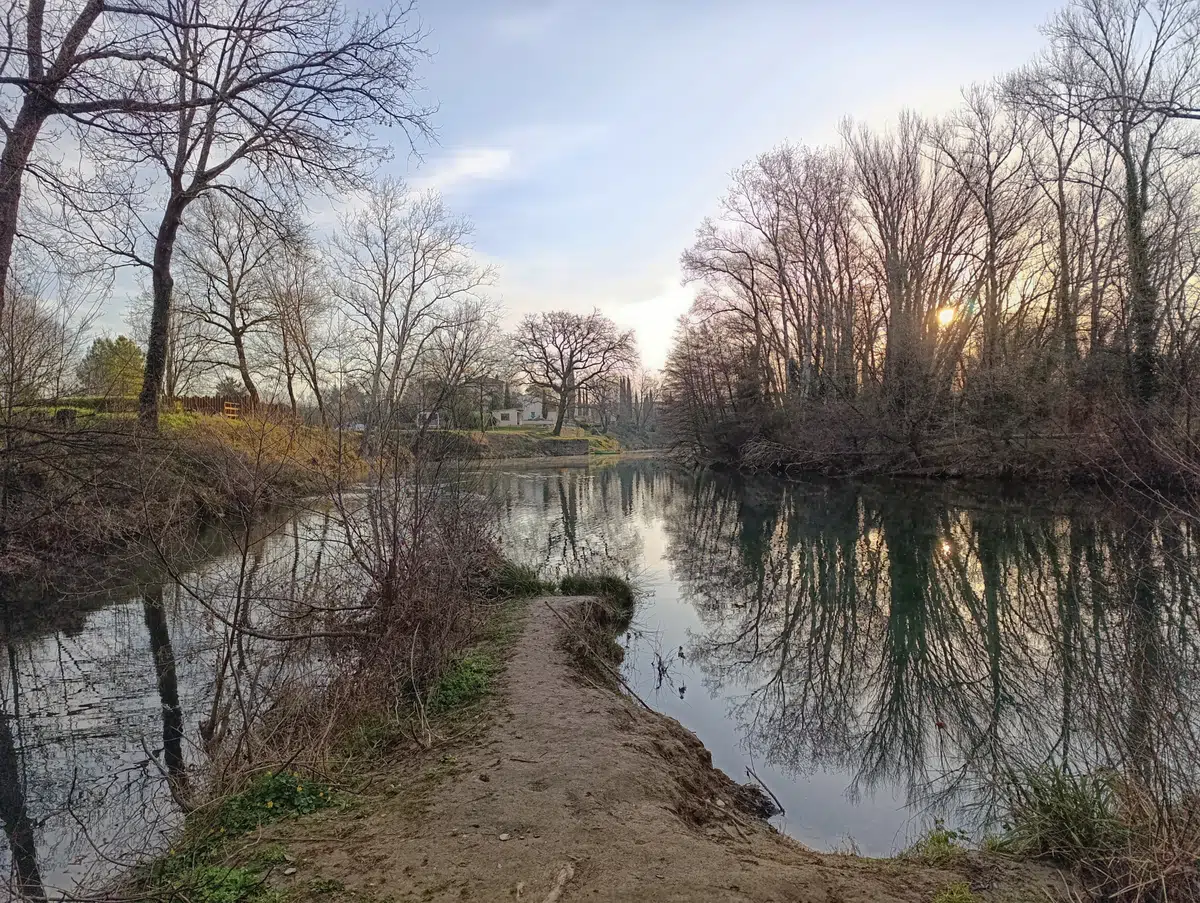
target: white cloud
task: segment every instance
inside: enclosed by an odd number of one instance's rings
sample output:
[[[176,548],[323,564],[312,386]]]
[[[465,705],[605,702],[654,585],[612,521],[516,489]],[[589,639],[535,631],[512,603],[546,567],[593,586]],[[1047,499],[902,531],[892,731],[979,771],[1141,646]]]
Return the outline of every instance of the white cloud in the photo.
[[[446,194],[470,182],[496,180],[511,174],[515,157],[511,149],[502,147],[468,147],[455,149],[448,154],[432,161],[424,172],[420,172],[411,180],[414,187],[421,189],[434,188]]]
[[[563,309],[585,313],[596,307],[621,327],[634,330],[643,365],[659,370],[665,362],[679,317],[688,311],[695,297],[694,287],[681,285],[678,270],[666,273],[660,268],[655,274],[605,276],[590,263],[573,256],[548,253],[534,259],[526,258],[497,261],[500,267],[496,295],[504,302],[509,327],[526,313]]]

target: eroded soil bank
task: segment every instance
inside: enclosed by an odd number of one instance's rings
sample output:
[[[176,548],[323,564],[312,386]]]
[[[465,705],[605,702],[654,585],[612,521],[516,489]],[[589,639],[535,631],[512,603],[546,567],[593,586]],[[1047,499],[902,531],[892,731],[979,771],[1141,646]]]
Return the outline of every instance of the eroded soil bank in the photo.
[[[881,860],[813,853],[737,809],[736,784],[710,765],[710,756],[696,738],[679,724],[581,676],[561,642],[564,627],[546,601],[560,611],[573,603],[561,597],[531,603],[500,688],[486,712],[420,761],[377,774],[352,810],[321,814],[265,830],[260,842],[284,844],[290,867],[272,872],[267,881],[291,900],[384,900],[679,901],[795,901],[799,903],[850,903],[864,900],[930,903],[965,882],[983,901],[1061,900],[1061,880],[1053,873],[971,854],[937,866],[907,859]]]

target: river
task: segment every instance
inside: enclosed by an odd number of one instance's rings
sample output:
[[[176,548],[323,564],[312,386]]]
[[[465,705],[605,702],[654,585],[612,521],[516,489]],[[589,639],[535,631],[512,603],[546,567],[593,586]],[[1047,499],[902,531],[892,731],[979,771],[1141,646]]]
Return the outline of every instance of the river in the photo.
[[[1006,775],[1042,764],[1135,771],[1146,783],[1172,795],[1195,791],[1200,663],[1199,557],[1191,519],[1091,493],[1021,493],[925,484],[785,481],[676,470],[647,459],[587,466],[495,469],[483,475],[499,506],[500,530],[508,554],[539,566],[545,574],[614,567],[632,574],[643,593],[633,626],[622,638],[625,677],[641,698],[698,733],[720,768],[741,781],[750,767],[785,805],[777,826],[810,846],[887,856],[937,819],[976,836],[995,826]],[[165,776],[194,768],[202,759],[198,735],[209,710],[213,663],[226,631],[191,595],[220,593],[252,574],[248,594],[301,592],[330,546],[329,513],[314,509],[279,521],[252,538],[226,537],[165,574],[132,569],[77,597],[60,623],[8,622],[0,686],[0,816],[5,828],[4,868],[28,883],[33,874],[50,895],[103,880],[147,849],[159,849],[180,820]]]

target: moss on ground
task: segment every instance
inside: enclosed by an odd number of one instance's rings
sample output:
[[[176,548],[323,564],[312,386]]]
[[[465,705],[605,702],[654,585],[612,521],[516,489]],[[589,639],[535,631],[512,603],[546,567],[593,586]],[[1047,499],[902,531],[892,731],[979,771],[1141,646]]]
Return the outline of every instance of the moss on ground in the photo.
[[[455,661],[444,671],[428,695],[427,708],[429,714],[437,715],[477,703],[490,692],[494,676],[503,668],[503,663],[484,652],[473,650]]]

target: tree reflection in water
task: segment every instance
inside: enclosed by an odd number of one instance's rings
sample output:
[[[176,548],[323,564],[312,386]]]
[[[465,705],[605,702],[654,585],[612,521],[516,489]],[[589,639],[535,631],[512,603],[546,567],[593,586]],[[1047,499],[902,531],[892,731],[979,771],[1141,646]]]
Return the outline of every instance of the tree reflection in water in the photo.
[[[1194,590],[1200,573],[1195,522],[1184,516],[1076,494],[1051,502],[913,484],[805,483],[674,472],[644,461],[597,470],[497,476],[511,544],[558,570],[609,556],[625,567],[640,561],[647,524],[660,524],[672,586],[701,619],[687,650],[688,667],[698,667],[708,693],[723,699],[745,750],[785,775],[846,774],[851,802],[882,792],[901,795],[912,811],[951,817],[959,827],[982,829],[997,818],[1006,781],[1016,771],[1051,764],[1078,770],[1113,768],[1129,773],[1161,797],[1177,798],[1196,789],[1200,646]],[[641,622],[653,629],[653,602],[643,609]]]
[[[702,610],[705,628],[694,649],[715,692],[727,683],[746,688],[731,709],[753,749],[793,773],[833,764],[853,774],[852,794],[870,793],[885,783],[900,783],[911,805],[948,812],[971,806],[978,827],[993,821],[1008,775],[1049,763],[1080,770],[1104,767],[1125,770],[1162,794],[1181,795],[1195,785],[1198,640],[1192,599],[1197,578],[1195,524],[1179,515],[1075,501],[1052,514],[996,497],[985,500],[927,487],[790,484],[696,477],[665,520],[681,595]]]

